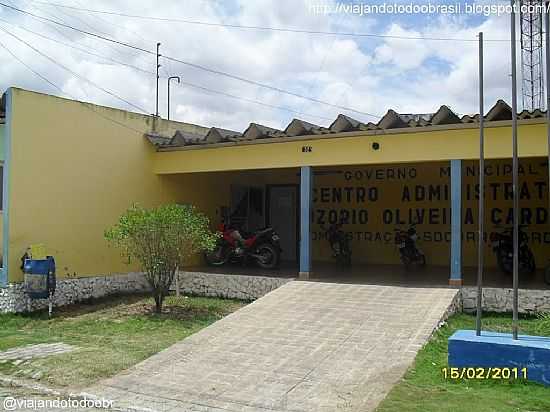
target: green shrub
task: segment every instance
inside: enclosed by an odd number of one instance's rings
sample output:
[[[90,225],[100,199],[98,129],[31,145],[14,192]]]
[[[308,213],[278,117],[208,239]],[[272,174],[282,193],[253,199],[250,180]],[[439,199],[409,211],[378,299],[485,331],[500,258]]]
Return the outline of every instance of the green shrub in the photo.
[[[135,205],[126,211],[120,218],[117,224],[105,231],[105,238],[111,243],[122,250],[123,255],[138,261],[145,273],[147,280],[151,287],[156,306],[156,311],[161,313],[163,300],[168,293],[178,267],[182,267],[190,256],[199,252],[214,248],[218,236],[209,230],[209,219],[193,206],[185,205],[168,204],[156,208],[148,209]]]

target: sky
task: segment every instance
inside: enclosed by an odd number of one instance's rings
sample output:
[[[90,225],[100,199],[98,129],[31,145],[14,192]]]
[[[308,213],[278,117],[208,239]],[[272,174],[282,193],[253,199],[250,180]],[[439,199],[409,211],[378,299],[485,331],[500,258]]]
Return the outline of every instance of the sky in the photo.
[[[390,108],[402,113],[433,113],[444,103],[460,115],[478,112],[478,60],[477,33],[483,30],[485,42],[485,103],[488,110],[499,98],[511,102],[510,43],[502,40],[510,38],[510,15],[465,13],[466,1],[431,1],[432,5],[461,5],[461,13],[403,14],[353,13],[344,5],[419,4],[427,5],[428,1],[407,1],[269,0],[60,0],[45,1],[25,0],[0,0],[4,3],[52,20],[153,51],[159,41],[162,55],[251,80],[252,84],[161,58],[159,100],[160,116],[167,116],[167,76],[180,76],[182,83],[171,82],[171,119],[200,125],[242,131],[252,122],[283,129],[294,117],[327,127],[340,112],[364,122],[377,122]],[[98,39],[0,6],[0,62],[2,69],[0,89],[14,86],[134,111],[155,112],[155,56]],[[96,10],[143,16],[164,17],[212,23],[412,37],[417,39],[406,39],[327,35],[224,27],[124,17],[79,10],[74,8]],[[262,87],[260,83],[342,107],[334,107]],[[481,6],[510,4],[496,0],[475,2]],[[47,56],[43,56],[4,31],[14,34]],[[44,78],[37,76],[13,57],[6,48]],[[425,37],[469,40],[418,40]],[[222,94],[238,95],[243,101]]]

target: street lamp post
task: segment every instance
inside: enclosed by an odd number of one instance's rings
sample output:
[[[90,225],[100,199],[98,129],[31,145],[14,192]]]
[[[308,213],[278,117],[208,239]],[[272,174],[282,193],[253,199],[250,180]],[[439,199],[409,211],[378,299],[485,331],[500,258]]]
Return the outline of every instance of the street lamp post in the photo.
[[[179,76],[170,76],[167,81],[167,98],[168,102],[167,107],[167,112],[168,110],[167,117],[169,121],[170,119],[170,81],[176,79],[177,79],[178,85],[180,82],[181,81]]]

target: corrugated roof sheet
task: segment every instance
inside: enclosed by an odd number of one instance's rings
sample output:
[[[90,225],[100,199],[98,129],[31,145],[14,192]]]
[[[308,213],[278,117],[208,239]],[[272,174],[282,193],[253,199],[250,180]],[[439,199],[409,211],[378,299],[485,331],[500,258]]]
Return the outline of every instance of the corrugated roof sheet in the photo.
[[[479,122],[479,114],[459,116],[444,104],[435,113],[425,114],[400,114],[391,109],[376,123],[364,123],[343,114],[339,115],[329,127],[324,127],[298,119],[293,119],[287,126],[284,131],[255,123],[251,123],[243,133],[219,128],[211,128],[205,135],[178,131],[171,137],[152,134],[146,135],[150,142],[159,148],[178,147],[190,145],[204,145],[216,143],[247,141],[259,139],[283,137],[308,136],[372,130],[384,130],[402,128],[412,128],[447,125],[475,123]],[[512,111],[509,105],[502,100],[498,100],[496,104],[485,115],[485,121],[499,121],[512,119]],[[538,109],[533,111],[524,110],[517,115],[520,120],[546,117],[546,112]]]
[[[214,127],[207,132],[205,139],[206,143],[215,143],[235,141],[242,137],[242,133],[226,129]]]
[[[249,127],[245,131],[243,134],[243,140],[252,140],[266,138],[276,137],[280,137],[284,136],[284,132],[280,130],[266,126],[254,123],[250,123]]]
[[[149,133],[144,136],[151,142],[151,143],[157,147],[162,147],[169,146],[172,139],[170,137],[162,136],[157,134],[151,133]]]

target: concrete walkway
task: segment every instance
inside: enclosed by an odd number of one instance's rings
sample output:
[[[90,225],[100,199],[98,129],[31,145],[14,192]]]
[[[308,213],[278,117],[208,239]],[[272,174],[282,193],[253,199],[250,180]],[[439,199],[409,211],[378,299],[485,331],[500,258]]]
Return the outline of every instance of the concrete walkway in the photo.
[[[295,281],[286,284],[262,298],[143,362],[131,369],[87,391],[115,401],[115,406],[147,408],[157,411],[297,411],[372,411],[404,373],[453,302],[458,290],[443,288],[421,288],[306,282]]]

